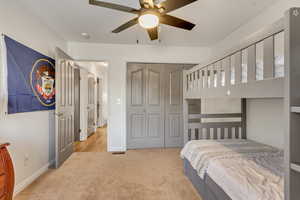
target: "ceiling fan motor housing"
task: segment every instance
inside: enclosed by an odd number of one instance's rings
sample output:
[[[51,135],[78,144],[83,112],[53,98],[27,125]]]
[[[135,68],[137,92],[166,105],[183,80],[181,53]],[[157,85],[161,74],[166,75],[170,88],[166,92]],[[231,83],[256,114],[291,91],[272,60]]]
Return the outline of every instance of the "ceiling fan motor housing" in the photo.
[[[145,9],[141,10],[140,14],[139,12],[139,17],[143,15],[149,14],[154,15],[158,17],[160,16],[160,11],[159,13],[158,9],[153,8],[151,9]]]

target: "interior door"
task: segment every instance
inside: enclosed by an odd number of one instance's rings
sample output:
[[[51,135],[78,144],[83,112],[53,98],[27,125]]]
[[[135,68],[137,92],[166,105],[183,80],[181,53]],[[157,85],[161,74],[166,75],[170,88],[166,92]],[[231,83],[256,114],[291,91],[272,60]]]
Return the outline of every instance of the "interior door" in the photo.
[[[56,143],[55,147],[56,151],[55,156],[55,167],[57,168],[73,153],[74,133],[74,68],[72,64],[72,59],[65,53],[61,50],[57,48],[56,51],[56,99],[55,122],[56,120],[55,127],[56,131],[55,138]]]
[[[80,98],[80,118],[83,120],[80,120],[80,127],[81,131],[80,136],[80,140],[83,141],[87,139],[88,133],[88,111],[88,75],[89,77],[88,71],[85,70],[81,68],[80,71],[80,89],[81,93]]]
[[[80,131],[81,133],[80,126],[80,70],[81,69],[77,68],[75,69],[74,70],[74,96],[75,94],[74,101],[75,106],[74,117],[74,140],[76,141],[80,141]]]
[[[179,147],[183,146],[183,109],[182,105],[183,97],[183,79],[182,81],[183,73],[182,75],[183,66],[181,65],[170,64],[165,66],[165,84],[164,82],[165,88],[165,147]]]
[[[98,93],[97,98],[97,105],[98,119],[97,117],[98,122],[98,126],[103,126],[104,122],[103,121],[103,105],[102,101],[103,95],[103,83],[102,78],[98,78],[98,83],[97,92],[98,90],[97,95]]]
[[[88,80],[88,124],[88,136],[95,132],[95,107],[96,109],[95,100],[95,81],[94,77],[89,77]]]
[[[129,63],[127,70],[127,126],[127,146],[129,149],[162,147],[164,146],[164,106],[163,83],[163,66],[159,64],[147,64]]]
[[[100,86],[100,80],[101,79],[97,78],[97,85],[96,89],[97,93],[96,104],[97,108],[96,106],[96,120],[97,126],[99,126],[100,116],[100,88],[99,90]]]

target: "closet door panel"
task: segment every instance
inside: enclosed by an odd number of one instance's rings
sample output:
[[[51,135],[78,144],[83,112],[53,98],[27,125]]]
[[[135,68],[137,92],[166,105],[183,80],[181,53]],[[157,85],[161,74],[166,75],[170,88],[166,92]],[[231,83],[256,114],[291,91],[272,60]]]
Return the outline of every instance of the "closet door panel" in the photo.
[[[183,97],[182,90],[183,92],[182,75],[183,65],[177,65],[172,64],[165,66],[165,124],[165,147],[179,147],[183,146],[183,131],[182,102]]]
[[[128,63],[127,78],[127,149],[147,148],[162,147],[164,146],[164,114],[163,73],[163,66],[158,64]]]
[[[146,138],[146,104],[145,97],[146,93],[145,68],[143,64],[131,63],[133,64],[128,64],[127,75],[127,144],[128,148],[136,148],[138,144]]]
[[[142,138],[146,136],[146,126],[145,121],[146,123],[146,118],[145,114],[141,113],[142,114],[136,114],[132,113],[130,117],[131,117],[131,128],[130,137],[135,139],[138,138]]]
[[[164,64],[147,64],[146,77],[146,96],[147,100],[146,102],[147,106],[146,110],[147,116],[147,140],[144,142],[151,147],[164,147],[164,89],[163,91],[164,85]]]

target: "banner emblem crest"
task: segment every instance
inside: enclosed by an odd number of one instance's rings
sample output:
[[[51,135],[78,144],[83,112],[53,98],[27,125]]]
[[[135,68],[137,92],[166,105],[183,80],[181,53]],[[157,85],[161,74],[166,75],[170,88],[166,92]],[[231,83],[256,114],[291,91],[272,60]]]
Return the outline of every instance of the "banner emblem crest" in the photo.
[[[53,63],[46,59],[39,59],[34,63],[30,76],[31,83],[31,87],[35,95],[41,104],[49,107],[55,105],[55,68]]]

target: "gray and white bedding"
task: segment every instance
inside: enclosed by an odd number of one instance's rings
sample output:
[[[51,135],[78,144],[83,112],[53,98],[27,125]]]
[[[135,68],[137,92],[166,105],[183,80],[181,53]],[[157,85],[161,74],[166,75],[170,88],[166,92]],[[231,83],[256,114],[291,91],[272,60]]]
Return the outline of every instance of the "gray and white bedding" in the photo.
[[[197,172],[200,178],[204,178],[206,174],[221,187],[228,196],[233,200],[282,200],[283,199],[283,151],[273,147],[265,145],[249,140],[199,140],[188,142],[181,152],[181,157],[189,161],[191,165]]]

